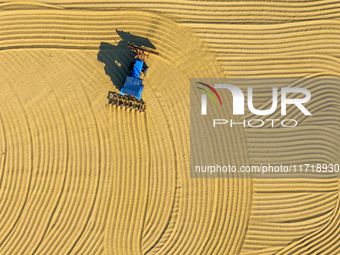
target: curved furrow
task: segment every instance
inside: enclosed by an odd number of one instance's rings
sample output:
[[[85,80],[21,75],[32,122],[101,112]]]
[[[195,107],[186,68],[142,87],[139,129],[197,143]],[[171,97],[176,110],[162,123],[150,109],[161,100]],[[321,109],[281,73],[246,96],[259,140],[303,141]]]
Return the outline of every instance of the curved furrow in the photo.
[[[111,155],[114,160],[112,160],[113,167],[109,170],[113,171],[112,178],[113,178],[112,185],[112,197],[109,209],[108,216],[114,219],[120,219],[122,210],[118,210],[122,200],[119,195],[119,191],[121,190],[122,180],[121,176],[125,165],[125,161],[123,158],[123,147],[125,143],[122,143],[121,137],[118,129],[119,127],[118,123],[121,123],[120,117],[120,113],[121,109],[114,106],[109,108],[108,114],[109,122],[109,130],[111,135],[112,133],[111,145],[113,148]],[[106,245],[106,251],[118,250],[117,244],[113,237],[114,236],[119,236],[116,232],[120,225],[121,221],[119,220],[113,220],[108,222],[109,226],[105,229]],[[117,210],[112,210],[113,207]]]
[[[79,78],[81,76],[82,84],[82,88],[90,106],[89,109],[91,110],[94,121],[93,124],[98,123],[97,131],[98,135],[97,135],[101,145],[100,147],[102,152],[97,154],[99,155],[98,162],[98,167],[97,169],[101,171],[98,181],[96,196],[99,197],[93,201],[100,204],[100,206],[93,203],[92,213],[88,220],[90,226],[86,227],[86,231],[80,238],[77,245],[74,249],[76,253],[89,253],[91,249],[94,250],[94,247],[98,245],[103,238],[103,234],[96,234],[104,232],[105,226],[105,219],[107,216],[109,210],[108,203],[110,193],[106,192],[108,188],[104,181],[111,176],[111,173],[104,170],[110,168],[110,160],[114,159],[109,156],[111,146],[109,137],[109,133],[106,132],[106,129],[102,123],[106,122],[107,114],[101,110],[105,107],[100,101],[95,100],[93,86],[98,87],[98,80],[96,76],[99,69],[99,67],[89,59],[95,59],[96,54],[85,52],[78,53],[78,58],[68,57],[68,61],[72,62],[75,70],[80,70]],[[102,220],[91,220],[95,217]],[[80,64],[82,63],[89,63],[85,66]],[[99,195],[103,193],[103,197]],[[106,215],[106,217],[101,215]]]
[[[0,156],[1,158],[0,163],[1,167],[0,178],[0,187],[1,189],[3,177],[4,175],[4,171],[6,166],[6,162],[7,156],[6,154],[8,149],[8,138],[5,137],[7,137],[5,127],[4,120],[1,114],[0,115],[1,127],[0,146]],[[2,107],[4,107],[3,104]]]
[[[78,167],[75,165],[73,170],[75,174],[74,178],[78,180],[79,184],[73,185],[72,180],[69,184],[69,188],[74,188],[75,200],[71,200],[71,197],[65,199],[65,205],[70,207],[60,213],[61,215],[69,213],[71,219],[79,219],[78,222],[72,222],[70,227],[64,236],[59,235],[56,237],[52,236],[49,238],[62,238],[57,244],[58,246],[54,249],[60,249],[59,253],[65,253],[70,252],[74,249],[74,245],[78,242],[80,237],[83,233],[88,223],[88,218],[92,214],[93,202],[98,192],[98,183],[100,174],[100,170],[98,168],[98,157],[100,148],[98,145],[98,141],[95,140],[97,135],[97,126],[91,117],[91,106],[81,88],[82,83],[80,78],[77,77],[76,82],[79,87],[76,98],[71,99],[74,103],[78,97],[82,98],[80,105],[76,104],[76,111],[72,114],[77,114],[79,117],[72,120],[79,123],[79,129],[74,132],[79,132],[79,145],[75,146],[76,152],[73,152],[73,161],[78,162],[77,157],[82,156],[82,167]],[[82,155],[77,154],[77,150],[83,151]],[[79,203],[78,206],[71,206],[75,203]],[[50,232],[55,235],[59,232]],[[91,171],[91,169],[96,169],[96,171]],[[88,113],[85,115],[82,113]],[[62,243],[66,243],[63,246]]]
[[[292,252],[298,254],[303,254],[304,252],[319,253],[321,252],[328,253],[328,249],[334,250],[335,246],[334,244],[339,241],[339,196],[337,202],[334,208],[332,217],[330,219],[327,223],[311,233],[304,236],[298,240],[293,242],[286,247],[280,250],[278,254],[284,254],[284,252]]]
[[[46,107],[40,109],[38,115],[34,118],[40,121],[37,126],[34,126],[38,139],[43,141],[40,151],[46,152],[47,157],[35,155],[39,158],[41,163],[35,167],[35,172],[34,176],[42,176],[38,179],[34,178],[30,202],[36,210],[29,213],[33,216],[26,216],[30,219],[36,217],[42,219],[46,218],[43,216],[50,211],[52,200],[53,194],[51,186],[43,185],[36,185],[41,182],[41,183],[46,184],[46,180],[48,180],[51,175],[51,183],[55,183],[55,178],[56,166],[59,165],[58,158],[51,159],[51,155],[58,155],[62,156],[63,154],[59,152],[58,147],[53,144],[60,137],[59,132],[55,127],[57,125],[51,125],[51,117],[47,120]],[[29,101],[30,105],[39,104],[42,106],[46,103],[39,94],[38,98],[31,97]],[[33,63],[38,59],[37,52],[33,53],[27,51],[27,54]],[[40,224],[35,227],[26,227],[33,229],[38,227],[43,228],[45,221],[43,220],[39,222],[32,221],[33,224]],[[26,250],[31,248],[35,243],[33,242],[28,242],[30,246],[20,245],[16,245],[16,247],[21,247]],[[40,198],[40,194],[45,194],[49,199]],[[32,240],[32,237],[21,238],[21,241],[26,240]],[[45,230],[38,231],[43,235]],[[34,236],[39,240],[40,236]],[[41,67],[42,63],[37,62]],[[28,233],[31,234],[36,231],[33,231]]]
[[[22,99],[18,96],[18,92],[11,86],[10,90],[12,97],[9,103],[10,104],[16,103],[16,106],[20,108],[22,113],[11,117],[12,118],[19,116],[23,117],[12,128],[14,131],[14,140],[16,144],[20,144],[20,141],[28,141],[27,145],[24,144],[20,146],[13,158],[15,160],[12,167],[11,166],[13,174],[10,178],[14,181],[13,183],[9,182],[5,188],[9,189],[9,192],[13,192],[14,194],[9,193],[5,197],[10,198],[12,194],[12,200],[4,200],[7,202],[12,203],[14,198],[18,197],[18,193],[22,193],[24,194],[16,205],[17,208],[13,208],[15,213],[15,219],[5,223],[11,226],[4,226],[4,234],[2,235],[0,249],[6,252],[6,248],[13,239],[13,235],[19,231],[18,227],[23,220],[22,216],[27,208],[26,206],[29,200],[29,195],[31,190],[33,166],[34,164],[33,151],[35,146],[33,146],[32,124],[24,106]],[[11,58],[7,58],[7,66],[2,66],[2,70],[6,71],[11,64],[16,63]],[[5,79],[10,80],[11,72],[4,73]],[[31,152],[26,152],[29,156],[23,156],[23,152],[26,148]],[[22,184],[15,183],[16,179],[18,181],[25,180]],[[23,187],[23,191],[19,189],[15,187]],[[25,165],[22,159],[28,162]],[[16,236],[14,236],[14,240],[18,240]],[[20,137],[24,132],[25,136]],[[17,176],[14,175],[17,169]],[[6,204],[4,208],[9,208]],[[19,132],[15,130],[19,128]]]
[[[95,154],[98,158],[94,161],[98,164],[92,168],[96,169],[97,174],[95,183],[96,183],[95,187],[93,188],[94,192],[92,202],[86,202],[86,204],[91,204],[88,214],[85,221],[86,222],[76,238],[75,239],[72,245],[68,250],[67,253],[71,253],[76,247],[76,245],[81,239],[84,234],[86,229],[89,228],[88,224],[92,222],[90,220],[93,213],[95,204],[98,202],[98,193],[101,185],[100,181],[101,177],[102,167],[101,163],[102,157],[101,159],[102,151],[101,153],[102,147],[101,143],[102,144],[101,140],[102,136],[99,131],[99,125],[96,118],[93,110],[91,101],[84,88],[85,87],[83,82],[80,78],[80,86],[82,89],[84,93],[84,98],[86,99],[88,108],[92,116],[92,121],[93,125],[95,128],[94,132],[96,139],[96,143],[94,143],[92,139],[91,144],[91,148],[93,145],[96,149]]]
[[[70,156],[71,160],[70,159],[70,164],[74,161],[74,157],[72,148],[74,145],[74,137],[75,133],[72,129],[78,125],[75,124],[74,123],[70,132],[70,136],[73,138],[69,140],[68,147],[70,152]],[[67,181],[72,175],[72,168],[71,168],[69,173],[65,175],[63,182],[63,187],[65,187],[66,193],[66,194],[69,192],[70,188]],[[62,203],[57,205],[56,204],[55,211],[57,217],[60,211],[61,210],[65,210],[64,207],[66,205]],[[51,225],[56,227],[58,230],[58,219],[54,218],[56,216],[52,214],[52,218],[49,219]],[[46,234],[45,239],[43,243],[47,242],[51,240],[50,229],[46,229]],[[65,98],[59,101],[59,105],[65,105]],[[65,197],[65,193],[61,191],[62,192],[58,194],[60,200],[64,195]],[[70,118],[70,114],[68,113],[62,118],[65,119]],[[69,108],[72,116],[72,112],[74,111],[72,104]],[[86,129],[82,128],[78,130],[78,134],[80,130],[84,130]],[[77,187],[77,183],[74,188],[76,191]],[[43,245],[38,248],[44,249]],[[83,146],[76,146],[80,148],[85,147]],[[67,125],[65,128],[68,129]],[[57,237],[51,237],[53,238],[51,239],[55,238]],[[67,229],[64,230],[67,231]]]

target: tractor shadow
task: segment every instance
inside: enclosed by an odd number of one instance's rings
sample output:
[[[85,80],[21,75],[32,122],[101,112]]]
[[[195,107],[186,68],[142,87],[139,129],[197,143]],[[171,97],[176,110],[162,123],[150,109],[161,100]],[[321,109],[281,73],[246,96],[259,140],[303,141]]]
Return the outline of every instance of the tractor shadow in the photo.
[[[105,72],[110,78],[113,84],[119,91],[122,89],[126,76],[129,75],[133,67],[135,56],[133,52],[127,47],[128,44],[132,44],[139,47],[147,47],[153,49],[157,48],[152,44],[148,38],[138,36],[131,34],[128,32],[120,31],[116,29],[117,34],[120,36],[121,40],[116,44],[118,45],[113,45],[107,42],[101,42],[97,56],[97,60],[105,64],[104,68]]]

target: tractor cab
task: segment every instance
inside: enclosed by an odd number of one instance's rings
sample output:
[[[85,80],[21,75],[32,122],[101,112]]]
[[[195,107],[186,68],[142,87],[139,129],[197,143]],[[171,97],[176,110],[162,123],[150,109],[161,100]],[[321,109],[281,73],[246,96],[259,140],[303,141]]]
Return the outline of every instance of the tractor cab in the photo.
[[[127,76],[124,83],[123,87],[121,90],[120,95],[129,95],[133,96],[137,98],[137,100],[141,100],[142,92],[144,86],[142,83],[142,79],[140,78],[142,71],[145,76],[147,68],[148,67],[143,68],[143,66],[146,66],[144,61],[138,60],[136,60],[133,67],[132,74],[131,76]]]

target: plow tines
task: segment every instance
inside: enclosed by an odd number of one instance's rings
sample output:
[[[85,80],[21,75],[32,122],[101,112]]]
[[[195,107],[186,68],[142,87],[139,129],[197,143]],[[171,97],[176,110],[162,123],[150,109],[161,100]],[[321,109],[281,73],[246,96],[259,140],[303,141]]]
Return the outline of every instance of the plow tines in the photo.
[[[108,98],[109,100],[109,104],[110,104],[121,107],[137,110],[141,112],[145,112],[146,107],[145,103],[141,100],[137,100],[135,97],[127,95],[121,95],[115,92],[109,92]]]

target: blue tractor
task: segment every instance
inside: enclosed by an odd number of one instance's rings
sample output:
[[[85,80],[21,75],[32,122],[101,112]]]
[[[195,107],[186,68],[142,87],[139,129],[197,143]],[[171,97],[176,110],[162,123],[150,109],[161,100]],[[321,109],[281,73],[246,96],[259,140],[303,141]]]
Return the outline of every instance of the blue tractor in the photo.
[[[149,50],[130,44],[127,46],[132,49],[132,50],[136,55],[135,57],[136,59],[134,63],[131,75],[127,76],[124,82],[123,87],[120,92],[120,94],[112,92],[110,92],[109,97],[109,103],[118,106],[138,110],[145,113],[146,107],[144,102],[141,98],[144,85],[142,83],[141,74],[145,75],[148,68],[145,63],[145,59],[150,53],[157,54],[156,52]]]

